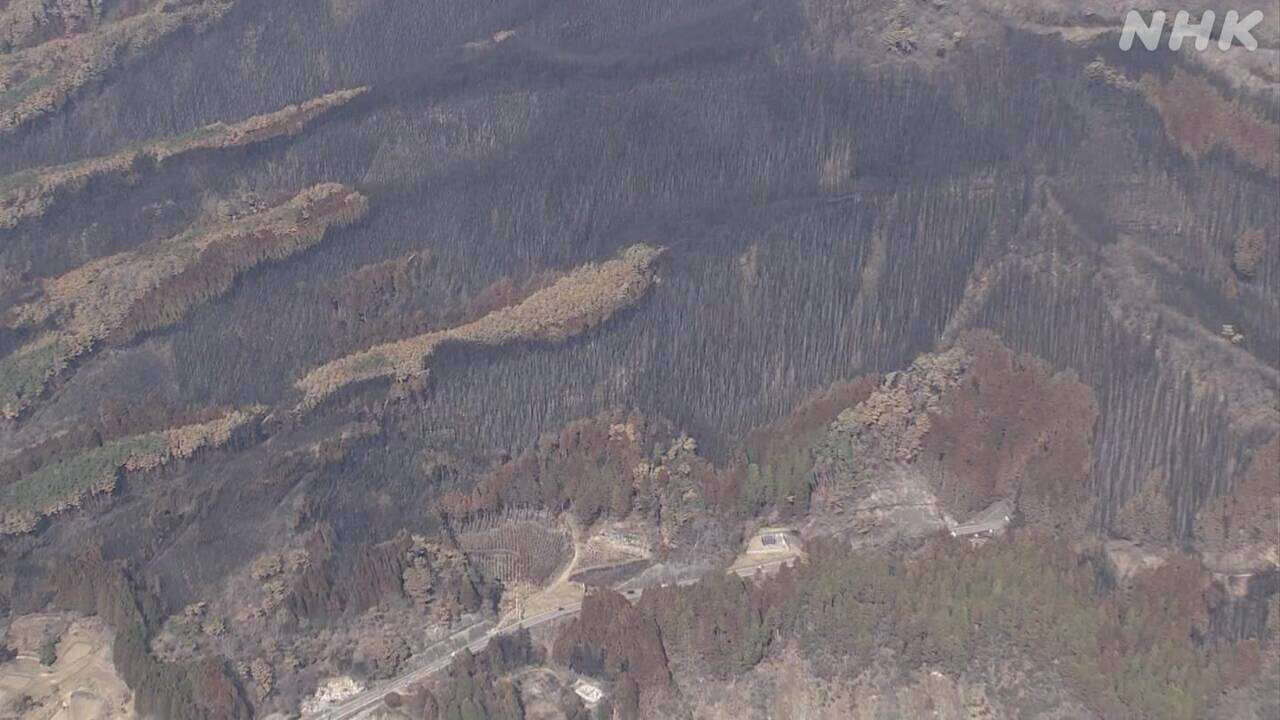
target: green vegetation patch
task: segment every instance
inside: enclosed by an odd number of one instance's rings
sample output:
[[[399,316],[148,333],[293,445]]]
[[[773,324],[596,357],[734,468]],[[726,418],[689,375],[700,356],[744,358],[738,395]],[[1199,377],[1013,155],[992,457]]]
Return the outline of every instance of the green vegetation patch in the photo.
[[[54,341],[33,349],[22,349],[0,360],[0,408],[15,412],[23,405],[41,394],[46,383],[61,370],[68,351],[62,342]]]
[[[62,502],[69,501],[92,488],[96,483],[109,479],[131,458],[166,452],[168,447],[167,436],[162,432],[154,432],[113,441],[98,447],[61,456],[42,466],[32,473],[0,490],[0,504],[11,509],[41,512]]]
[[[200,143],[225,131],[225,126],[215,125],[206,125],[173,137],[145,144],[138,148],[153,155],[160,151],[172,151],[190,143]]]
[[[370,352],[363,355],[353,362],[350,372],[362,375],[366,373],[376,372],[380,374],[390,372],[393,368],[391,361],[385,354],[378,352]]]
[[[33,93],[48,85],[52,79],[50,75],[35,75],[0,93],[0,108],[11,107],[19,104]]]
[[[1161,718],[1189,720],[1204,716],[1212,699],[1250,673],[1251,645],[1198,644],[1208,630],[1199,564],[1192,558],[1176,559],[1142,580],[1132,591],[1101,595],[1095,590],[1093,569],[1053,539],[1030,537],[975,549],[962,542],[942,542],[906,563],[885,553],[853,553],[833,542],[812,546],[809,562],[782,573],[759,587],[732,577],[718,577],[666,594],[646,594],[640,606],[655,618],[667,651],[692,657],[719,677],[732,677],[755,666],[778,639],[792,639],[818,665],[856,667],[888,649],[905,670],[932,667],[955,676],[996,656],[1021,655],[1053,666],[1082,699],[1107,718]]]
[[[775,509],[783,518],[801,515],[808,511],[811,493],[815,484],[815,464],[821,459],[843,461],[852,468],[851,447],[847,439],[831,427],[841,412],[864,400],[875,386],[865,380],[839,383],[808,399],[780,421],[754,430],[745,443],[745,459],[741,475],[741,509],[748,515],[758,515]]]
[[[37,183],[41,174],[33,169],[26,169],[1,177],[0,178],[0,195],[6,194],[19,188]]]

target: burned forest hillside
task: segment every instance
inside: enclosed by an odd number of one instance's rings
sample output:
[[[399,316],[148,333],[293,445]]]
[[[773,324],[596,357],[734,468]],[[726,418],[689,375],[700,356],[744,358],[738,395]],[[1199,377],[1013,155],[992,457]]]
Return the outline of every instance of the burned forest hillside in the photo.
[[[1214,43],[1171,51],[1172,9],[1158,51],[1119,42],[1130,8],[1148,22],[1156,5],[1105,0],[608,0],[593,2],[410,0],[0,0],[0,718],[159,718],[914,718],[1276,718],[1280,708],[1280,86],[1280,9],[1259,0],[1212,8]],[[1260,12],[1255,47],[1220,47],[1225,11]]]

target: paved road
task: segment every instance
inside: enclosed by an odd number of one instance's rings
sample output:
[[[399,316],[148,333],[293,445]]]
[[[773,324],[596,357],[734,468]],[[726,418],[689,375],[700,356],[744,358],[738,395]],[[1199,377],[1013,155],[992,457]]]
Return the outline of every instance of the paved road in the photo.
[[[364,717],[382,704],[382,698],[389,692],[406,693],[409,688],[447,667],[459,649],[368,690],[317,716],[317,720],[353,720]],[[572,602],[553,610],[524,618],[517,622],[492,628],[482,636],[464,645],[473,653],[478,652],[486,647],[492,637],[517,631],[522,628],[531,628],[579,613],[582,602]],[[780,559],[766,560],[730,571],[742,577],[748,577],[793,560],[794,556]],[[467,634],[474,631],[477,626],[471,626],[434,645],[433,649],[465,641]],[[696,583],[700,578],[684,578],[670,584],[685,586]],[[627,597],[633,599],[642,594],[643,589],[631,589],[622,592]]]
[[[1010,521],[1008,516],[1003,517],[981,522],[958,525],[950,529],[950,533],[952,537],[963,537],[985,533],[994,534],[1004,530],[1008,526]]]

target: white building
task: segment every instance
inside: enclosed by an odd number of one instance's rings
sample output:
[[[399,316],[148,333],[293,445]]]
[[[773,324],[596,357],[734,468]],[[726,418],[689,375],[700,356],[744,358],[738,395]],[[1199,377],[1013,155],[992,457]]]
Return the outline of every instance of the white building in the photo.
[[[746,552],[750,554],[777,553],[789,553],[796,549],[797,541],[794,531],[789,528],[763,528],[748,542]]]

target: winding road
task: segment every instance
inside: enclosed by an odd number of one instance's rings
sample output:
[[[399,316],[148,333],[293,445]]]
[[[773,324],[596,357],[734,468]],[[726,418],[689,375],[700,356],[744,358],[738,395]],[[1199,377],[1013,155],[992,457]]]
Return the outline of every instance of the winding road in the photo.
[[[530,616],[509,624],[501,624],[488,630],[480,637],[467,642],[467,636],[475,631],[480,625],[473,625],[432,646],[428,653],[458,643],[466,643],[445,655],[367,690],[320,714],[313,716],[315,720],[354,720],[365,717],[382,704],[382,698],[389,692],[404,693],[412,686],[449,666],[454,656],[464,647],[474,653],[484,649],[492,638],[524,628],[533,628],[578,613],[581,609],[581,602],[572,602],[553,610]],[[794,560],[795,555],[782,558],[764,559],[757,563],[736,568],[729,571],[741,577],[750,577],[769,569]],[[638,598],[646,587],[621,591],[629,599]],[[687,586],[696,583],[700,578],[695,577],[678,580],[668,584]]]

